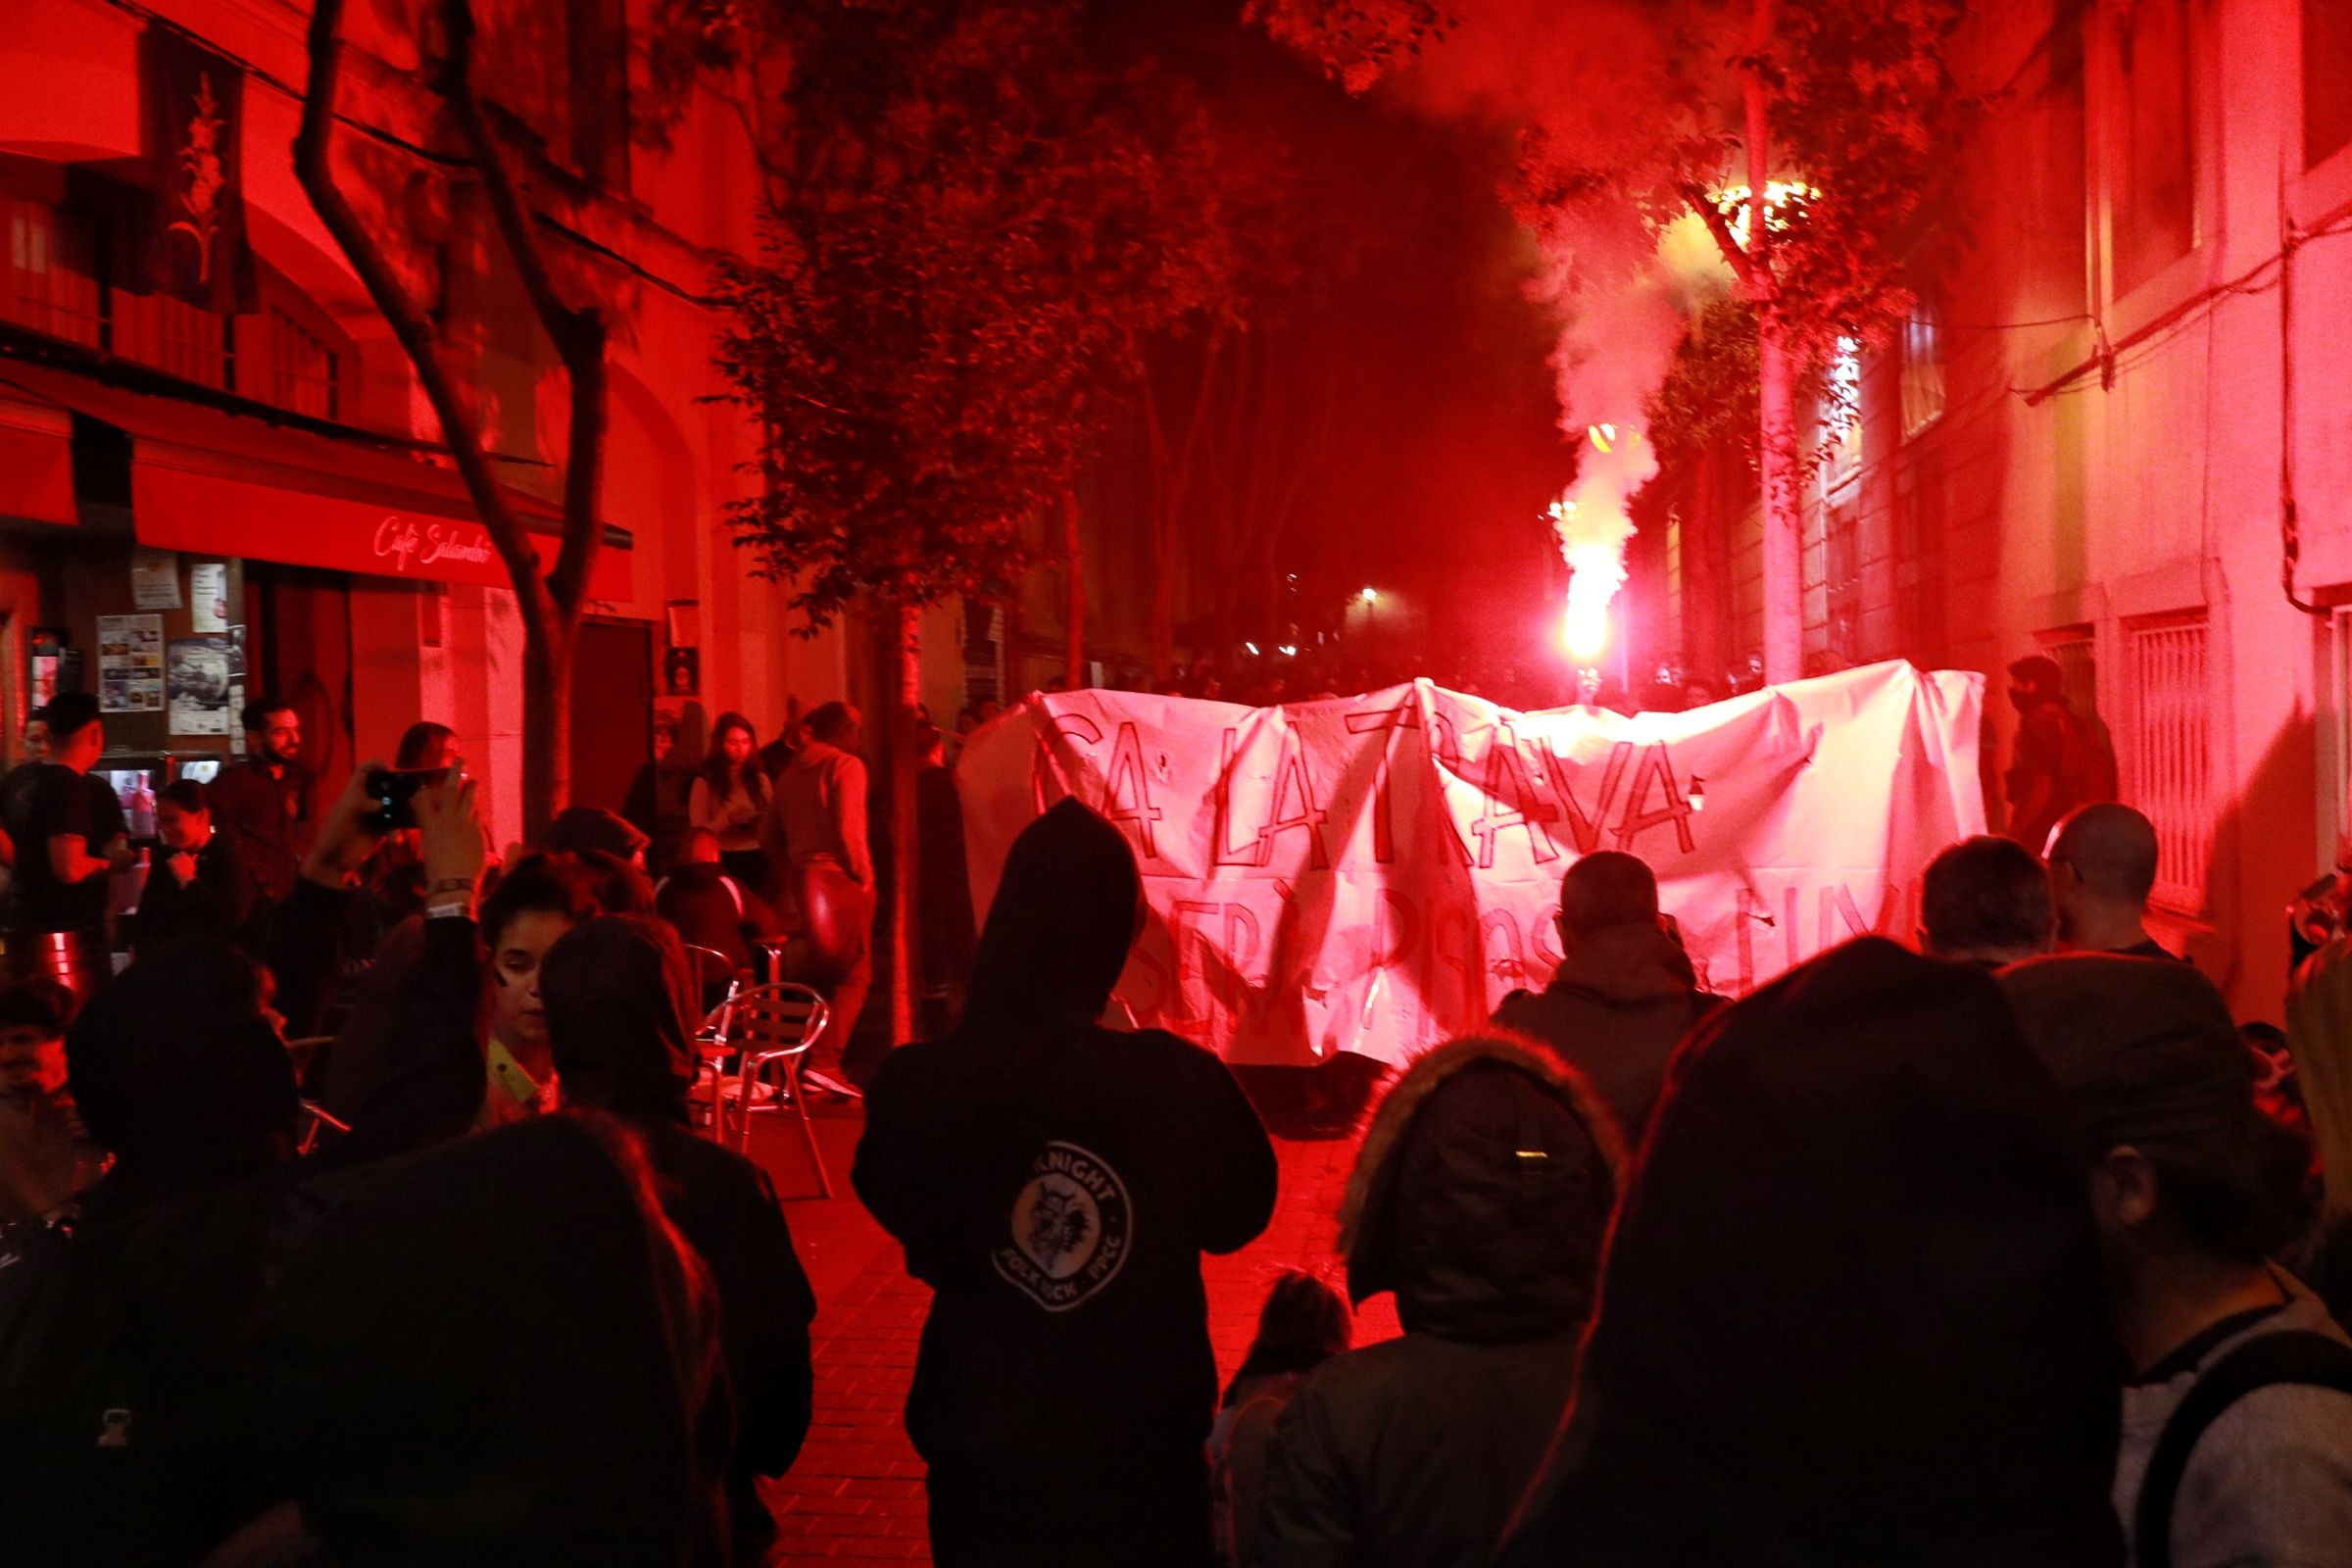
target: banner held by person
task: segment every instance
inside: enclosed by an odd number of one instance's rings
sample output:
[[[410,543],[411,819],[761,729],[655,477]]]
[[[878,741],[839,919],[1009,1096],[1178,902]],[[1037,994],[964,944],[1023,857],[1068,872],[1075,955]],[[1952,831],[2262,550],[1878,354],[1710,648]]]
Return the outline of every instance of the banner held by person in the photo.
[[[1706,988],[1737,996],[1855,933],[1910,936],[1921,872],[1942,846],[1984,829],[1976,755],[1984,677],[1889,662],[1765,690],[1685,713],[1620,714],[1583,707],[1524,713],[1422,681],[1354,698],[1267,709],[1103,690],[1039,696],[972,735],[958,765],[975,906],[984,912],[1012,837],[1050,804],[1071,793],[1127,832],[1145,878],[1147,928],[1116,993],[1138,1021],[1201,1040],[1237,1062],[1307,1065],[1349,1051],[1395,1063],[1484,1019],[1510,989],[1543,985],[1560,956],[1552,919],[1561,875],[1577,857],[1602,847],[1631,851],[1651,863]]]

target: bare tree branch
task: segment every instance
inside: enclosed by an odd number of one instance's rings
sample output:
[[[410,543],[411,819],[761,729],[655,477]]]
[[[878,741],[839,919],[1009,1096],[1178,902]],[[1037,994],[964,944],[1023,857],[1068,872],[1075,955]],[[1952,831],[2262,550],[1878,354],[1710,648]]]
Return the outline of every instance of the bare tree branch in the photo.
[[[472,47],[476,29],[469,0],[448,0],[445,8],[446,55],[439,82],[467,145],[503,241],[535,313],[564,368],[569,395],[569,425],[564,476],[564,525],[558,560],[547,583],[558,614],[566,632],[577,622],[602,532],[598,510],[603,451],[609,419],[605,321],[595,309],[573,309],[564,302],[534,239],[523,198],[503,159],[472,80]]]
[[[1764,286],[1759,267],[1740,244],[1707,191],[1693,181],[1684,185],[1685,200],[1708,229],[1724,258],[1741,284],[1753,296]],[[1756,226],[1751,215],[1751,233]]]
[[[544,608],[546,589],[539,577],[535,556],[488,463],[479,423],[461,399],[441,360],[427,316],[404,285],[380,243],[367,228],[335,181],[329,157],[344,46],[339,34],[345,0],[316,0],[309,31],[308,79],[294,156],[298,179],[406,354],[440,423],[454,462],[524,606],[526,619]]]

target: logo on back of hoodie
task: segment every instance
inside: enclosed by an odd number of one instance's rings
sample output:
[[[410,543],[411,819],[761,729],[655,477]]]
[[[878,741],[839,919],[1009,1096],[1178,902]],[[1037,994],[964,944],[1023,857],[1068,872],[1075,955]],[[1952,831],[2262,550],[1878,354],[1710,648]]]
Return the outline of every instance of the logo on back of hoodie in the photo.
[[[1076,1307],[1108,1284],[1120,1268],[1131,1246],[1132,1215],[1125,1185],[1111,1168],[1092,1152],[1067,1142],[1053,1141],[1032,1163],[1030,1177],[1011,1205],[1008,1233],[996,1245],[992,1259],[999,1274],[1050,1312]]]

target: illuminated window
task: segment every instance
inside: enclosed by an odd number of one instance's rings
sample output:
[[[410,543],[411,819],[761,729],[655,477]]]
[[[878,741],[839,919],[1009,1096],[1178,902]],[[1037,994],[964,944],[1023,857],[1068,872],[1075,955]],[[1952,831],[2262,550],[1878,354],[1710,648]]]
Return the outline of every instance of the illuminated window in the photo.
[[[1854,338],[1841,336],[1837,339],[1837,352],[1827,371],[1821,422],[1827,457],[1823,479],[1825,490],[1837,490],[1853,480],[1860,471],[1862,450],[1861,384],[1863,371],[1860,342]]]
[[[2111,7],[2115,93],[2106,127],[2111,149],[2107,162],[2109,236],[2113,293],[2118,299],[2146,283],[2196,244],[2196,199],[2194,11],[2189,0],[2126,0]]]
[[[1945,408],[1945,382],[1939,318],[1932,306],[1921,300],[1904,327],[1901,396],[1904,438],[1915,436],[1941,416]]]
[[[2304,166],[2312,169],[2352,144],[2352,7],[2343,0],[2302,0],[2302,76]]]
[[[2213,852],[2210,721],[2213,702],[2208,683],[2207,628],[2201,616],[2132,626],[2127,633],[2132,716],[2127,788],[2130,800],[2156,826],[2160,864],[2152,898],[2161,905],[2191,914],[2204,910],[2208,865]]]

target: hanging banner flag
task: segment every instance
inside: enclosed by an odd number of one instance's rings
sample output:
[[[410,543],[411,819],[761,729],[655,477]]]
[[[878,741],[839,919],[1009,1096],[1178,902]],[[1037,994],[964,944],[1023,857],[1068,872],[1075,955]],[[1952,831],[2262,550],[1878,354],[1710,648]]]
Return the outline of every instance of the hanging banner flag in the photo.
[[[151,24],[142,35],[143,134],[156,212],[149,242],[148,280],[155,289],[210,311],[244,313],[254,309],[254,272],[247,241],[241,167],[243,76],[237,66],[179,32]]]
[[[1583,708],[1524,713],[1422,681],[1356,698],[1265,709],[1123,692],[1041,695],[973,734],[958,764],[975,906],[985,912],[1012,838],[1050,804],[1072,794],[1123,829],[1135,849],[1149,904],[1145,930],[1116,992],[1137,1020],[1207,1044],[1235,1062],[1308,1065],[1348,1051],[1395,1063],[1484,1021],[1510,989],[1544,986],[1560,956],[1553,918],[1561,875],[1579,857],[1604,847],[1636,853],[1653,866],[1707,989],[1738,996],[1856,933],[1912,936],[1921,873],[1943,846],[1984,830],[1976,753],[1984,676],[1887,663],[1774,688],[1685,713],[1624,715]]]

